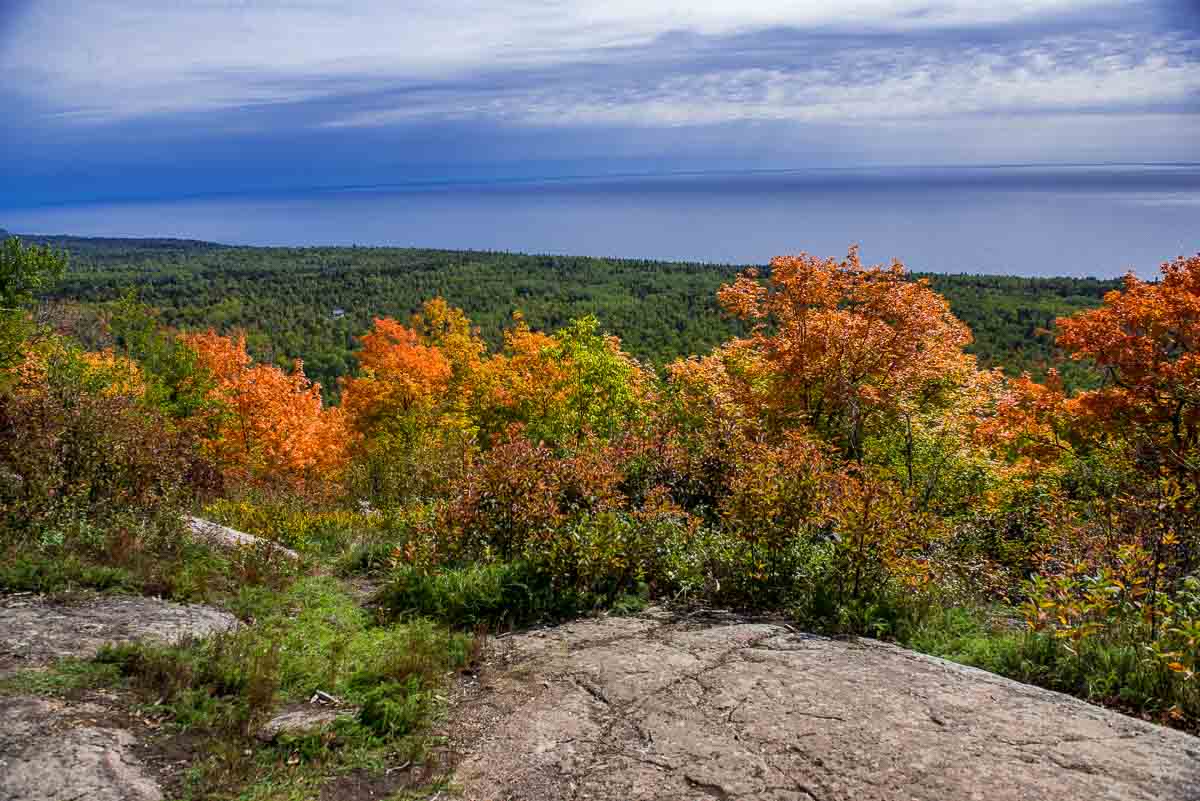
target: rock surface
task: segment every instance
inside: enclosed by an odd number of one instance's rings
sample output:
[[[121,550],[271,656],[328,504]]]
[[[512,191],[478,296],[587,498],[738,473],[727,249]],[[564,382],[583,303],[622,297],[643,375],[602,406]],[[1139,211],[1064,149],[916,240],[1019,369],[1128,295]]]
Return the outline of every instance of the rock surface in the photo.
[[[339,718],[352,715],[354,711],[345,709],[312,705],[294,707],[279,713],[264,724],[256,734],[260,741],[271,742],[283,734],[294,735],[301,735],[314,732],[331,724]]]
[[[471,801],[725,799],[809,801],[921,799],[929,801],[1071,799],[1200,799],[1200,740],[1064,696],[873,641],[837,641],[798,634],[783,625],[676,621],[653,615],[595,620],[504,638],[476,690],[467,691],[447,729],[459,759],[454,779]]]
[[[217,547],[227,548],[264,545],[273,552],[294,560],[299,559],[299,554],[295,551],[277,543],[257,537],[216,523],[192,516],[188,516],[184,520],[191,534]]]
[[[157,782],[147,773],[137,754],[134,736],[125,729],[90,725],[85,715],[90,711],[86,705],[69,708],[56,700],[28,697],[0,698],[0,801],[159,801],[162,795]]]
[[[138,757],[139,745],[128,725],[128,715],[115,714],[111,705],[18,695],[0,697],[0,801],[158,801],[162,796],[157,781]],[[146,597],[84,595],[68,603],[55,603],[43,597],[26,594],[0,597],[0,678],[21,669],[39,668],[61,657],[90,658],[104,643],[154,640],[171,643],[188,637],[202,637],[237,626],[234,616],[206,606],[184,605]]]
[[[86,596],[69,603],[55,603],[41,596],[27,595],[0,596],[0,677],[15,670],[40,666],[63,657],[91,658],[104,643],[150,640],[173,642],[189,637],[203,637],[237,626],[237,620],[230,614],[206,606],[180,604],[153,598],[126,596]]]

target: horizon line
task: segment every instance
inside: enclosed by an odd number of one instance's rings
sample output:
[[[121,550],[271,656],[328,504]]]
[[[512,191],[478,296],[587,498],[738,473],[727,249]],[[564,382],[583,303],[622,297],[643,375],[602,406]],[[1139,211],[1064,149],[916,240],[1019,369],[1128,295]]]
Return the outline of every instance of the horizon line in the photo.
[[[157,202],[181,202],[214,198],[242,198],[286,196],[303,193],[326,194],[396,190],[414,190],[474,186],[505,186],[545,183],[562,183],[630,179],[754,175],[779,175],[792,173],[843,172],[870,170],[920,171],[925,170],[1009,170],[1063,168],[1173,167],[1177,168],[1200,167],[1200,161],[1139,162],[1135,161],[1111,161],[1107,162],[1019,162],[927,164],[918,165],[881,163],[873,164],[711,169],[627,171],[555,174],[489,178],[478,176],[418,179],[359,184],[333,184],[297,185],[275,188],[193,192],[178,194],[151,194],[140,196],[100,196],[62,201],[37,203],[25,206],[0,204],[0,210],[9,211],[99,205],[120,205]]]

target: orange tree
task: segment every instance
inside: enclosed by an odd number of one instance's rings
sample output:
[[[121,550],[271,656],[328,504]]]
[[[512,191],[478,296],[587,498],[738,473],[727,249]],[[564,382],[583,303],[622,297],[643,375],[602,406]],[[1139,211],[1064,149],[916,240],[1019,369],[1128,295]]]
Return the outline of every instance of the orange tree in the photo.
[[[461,386],[476,369],[480,349],[464,315],[441,301],[430,301],[409,328],[390,318],[377,318],[371,331],[359,339],[359,374],[343,381],[342,407],[357,437],[353,449],[354,467],[350,475],[356,489],[378,503],[391,504],[431,494],[466,467],[472,448],[471,437],[461,413]]]
[[[840,448],[848,459],[863,461],[865,439],[906,410],[925,406],[938,398],[947,386],[966,377],[973,368],[973,360],[962,351],[972,338],[967,327],[953,316],[946,300],[929,288],[926,281],[911,281],[902,263],[894,262],[889,266],[863,266],[854,247],[844,260],[820,259],[806,254],[772,259],[769,278],[764,284],[748,273],[719,291],[719,300],[729,312],[754,326],[746,344],[770,370],[769,382],[761,396],[763,420],[769,429],[806,425]]]
[[[573,321],[552,335],[531,330],[518,313],[513,328],[505,332],[505,349],[484,361],[470,389],[469,414],[486,442],[519,424],[528,438],[558,448],[576,447],[592,435],[608,441],[641,415],[654,383],[644,369],[621,349],[618,338],[600,333],[598,320],[590,315]]]
[[[183,336],[184,342],[197,353],[199,363],[216,381],[211,393],[220,411],[208,417],[206,448],[232,479],[263,481],[281,480],[300,486],[309,478],[328,478],[344,464],[348,435],[341,409],[323,407],[319,385],[308,381],[298,360],[290,374],[269,364],[255,364],[246,350],[244,334],[231,338],[211,332]]]
[[[960,465],[947,463],[946,452],[965,463],[970,425],[964,407],[977,403],[991,385],[977,379],[973,358],[963,352],[971,334],[924,281],[913,281],[899,261],[887,266],[864,266],[853,248],[844,260],[819,259],[807,254],[773,259],[766,281],[751,271],[720,290],[719,299],[727,311],[750,325],[748,336],[730,341],[707,357],[672,364],[668,391],[661,406],[669,424],[664,459],[677,458],[691,497],[718,513],[723,528],[752,544],[765,573],[794,570],[786,556],[803,543],[848,579],[836,582],[835,596],[861,601],[874,597],[895,580],[923,581],[923,555],[946,528],[934,525],[923,509],[951,507],[930,498]],[[954,508],[960,507],[973,488],[955,489]]]
[[[343,405],[353,425],[364,434],[381,426],[412,425],[414,417],[432,411],[448,388],[452,372],[450,362],[439,348],[425,344],[414,330],[406,327],[391,318],[377,318],[371,331],[360,338],[361,349],[355,353],[361,374],[345,381],[343,387]]]
[[[1152,468],[1162,466],[1194,477],[1200,468],[1197,458],[1200,445],[1200,255],[1162,264],[1162,279],[1150,284],[1127,274],[1124,289],[1109,292],[1102,307],[1058,320],[1058,344],[1077,360],[1091,360],[1106,374],[1106,386],[1080,394],[1071,404],[1081,420],[1134,445],[1139,459]]]
[[[1150,529],[1157,533],[1145,544],[1154,555],[1155,564],[1173,554],[1174,569],[1184,574],[1196,568],[1200,537],[1197,513],[1200,508],[1200,255],[1164,263],[1158,282],[1145,282],[1127,274],[1123,290],[1109,292],[1102,307],[1058,320],[1058,344],[1076,360],[1090,360],[1103,371],[1106,381],[1099,389],[1083,392],[1065,403],[1079,431],[1087,435],[1092,442],[1124,456],[1135,472],[1129,495],[1135,499],[1155,498],[1158,520]]]

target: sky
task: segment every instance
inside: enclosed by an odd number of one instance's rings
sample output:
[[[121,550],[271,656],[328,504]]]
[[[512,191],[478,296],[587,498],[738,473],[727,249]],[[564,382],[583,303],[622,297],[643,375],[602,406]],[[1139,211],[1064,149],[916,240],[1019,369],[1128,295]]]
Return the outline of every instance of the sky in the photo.
[[[992,0],[710,0],[706,3],[644,0],[421,0],[0,0],[0,208],[307,188],[632,173],[874,165],[1154,162],[1200,162],[1200,0]]]

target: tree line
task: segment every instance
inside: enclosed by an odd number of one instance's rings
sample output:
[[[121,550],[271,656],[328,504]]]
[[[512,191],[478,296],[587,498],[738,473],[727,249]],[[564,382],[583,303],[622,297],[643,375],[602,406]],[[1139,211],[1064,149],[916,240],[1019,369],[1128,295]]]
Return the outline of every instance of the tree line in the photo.
[[[54,298],[96,304],[111,302],[134,290],[141,301],[160,310],[164,324],[191,330],[245,331],[251,354],[282,366],[301,357],[311,378],[321,384],[328,398],[336,397],[339,378],[351,374],[356,337],[381,315],[405,319],[429,297],[441,297],[468,313],[489,345],[498,345],[513,311],[520,310],[532,328],[551,331],[578,317],[593,314],[604,328],[620,335],[629,353],[660,368],[686,354],[702,352],[743,330],[737,321],[722,313],[715,300],[715,291],[745,268],[725,265],[484,252],[355,247],[271,248],[229,247],[187,240],[134,240],[57,237],[36,240],[71,253],[71,270],[52,292]],[[949,300],[952,310],[975,334],[969,349],[986,367],[999,366],[1015,377],[1025,371],[1042,378],[1056,357],[1052,330],[1055,318],[1094,306],[1119,282],[1084,278],[1025,278],[1012,276],[916,274]],[[1097,377],[1083,366],[1072,364],[1062,374],[1069,387],[1093,385]]]

